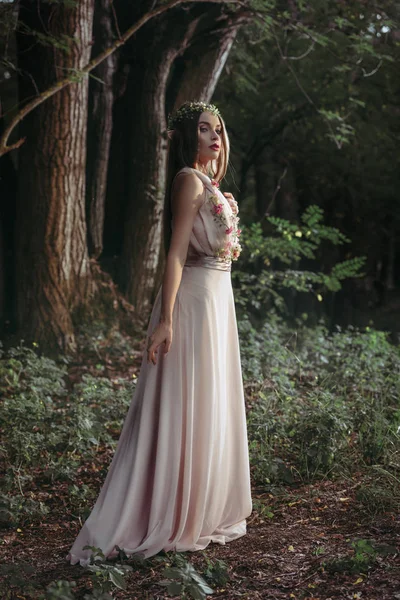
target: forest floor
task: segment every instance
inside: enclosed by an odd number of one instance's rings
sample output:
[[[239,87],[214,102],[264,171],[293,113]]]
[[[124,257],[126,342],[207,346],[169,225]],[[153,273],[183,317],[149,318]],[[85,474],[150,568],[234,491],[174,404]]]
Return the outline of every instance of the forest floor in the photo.
[[[363,473],[355,473],[352,478],[328,479],[261,490],[253,489],[254,510],[248,521],[247,535],[224,546],[212,543],[205,551],[184,554],[201,575],[207,571],[207,559],[226,562],[228,581],[222,586],[210,584],[214,590],[213,598],[243,599],[345,600],[400,600],[400,519],[398,514],[369,511],[357,499],[357,490],[363,480]],[[40,483],[40,468],[26,493],[36,500],[42,500],[51,510],[40,522],[29,523],[28,519],[18,527],[1,530],[0,561],[3,565],[13,565],[38,592],[25,593],[23,585],[16,586],[7,576],[0,579],[0,598],[12,600],[37,598],[50,582],[58,580],[76,581],[75,598],[82,598],[91,591],[92,582],[88,571],[78,566],[71,566],[65,558],[81,526],[69,503],[70,482]],[[120,599],[160,599],[169,597],[160,583],[166,563],[154,557],[143,562],[129,561],[134,570],[126,576],[127,592],[116,588],[112,597]],[[112,453],[104,450],[77,471],[75,484],[99,490]],[[70,376],[75,382],[82,372],[99,361],[99,356],[83,357],[70,367]],[[140,351],[138,351],[134,371],[138,371]]]

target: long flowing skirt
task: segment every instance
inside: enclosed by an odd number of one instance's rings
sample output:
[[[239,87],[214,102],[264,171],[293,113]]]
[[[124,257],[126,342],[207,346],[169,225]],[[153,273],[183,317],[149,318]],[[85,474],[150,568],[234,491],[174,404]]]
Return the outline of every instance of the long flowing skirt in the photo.
[[[91,513],[81,529],[67,557],[71,564],[79,563],[83,566],[89,562],[91,551],[82,549],[86,545],[100,547],[106,557],[116,556],[116,544],[128,554],[139,553],[148,558],[162,550],[191,551],[203,549],[212,541],[223,544],[246,534],[246,520],[252,509],[246,424],[237,327],[230,272],[207,268],[185,266],[173,311],[173,339],[169,354],[163,355],[163,345],[158,348],[157,365],[147,364],[147,352],[144,352],[137,384],[107,476]],[[147,332],[148,337],[159,321],[161,306],[161,287],[154,304]]]

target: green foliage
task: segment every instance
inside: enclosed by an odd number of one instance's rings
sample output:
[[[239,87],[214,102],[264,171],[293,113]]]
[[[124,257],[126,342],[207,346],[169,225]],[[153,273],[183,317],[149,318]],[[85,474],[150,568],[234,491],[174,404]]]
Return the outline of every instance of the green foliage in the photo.
[[[319,471],[327,472],[338,460],[341,453],[345,451],[348,444],[348,437],[351,432],[351,420],[346,403],[329,390],[316,390],[308,393],[306,403],[302,411],[297,414],[296,423],[287,431],[292,447],[298,451],[300,471],[309,478]]]
[[[42,480],[72,479],[81,460],[96,455],[100,444],[115,447],[115,439],[131,401],[135,383],[124,380],[111,381],[104,377],[94,377],[88,373],[68,394],[65,383],[67,367],[36,353],[34,349],[21,345],[0,355],[0,377],[4,399],[0,404],[0,429],[8,434],[2,436],[0,455],[6,472],[5,485],[10,491],[17,489],[19,493],[2,499],[0,515],[4,523],[14,524],[26,517],[39,517],[47,512],[43,503],[24,496],[23,487],[32,477],[32,468],[40,466]],[[78,488],[74,484],[70,487],[71,503],[77,511],[85,511],[92,497],[91,492],[85,484]]]
[[[252,479],[259,491],[283,483],[289,486],[299,480],[355,473],[354,469],[363,468],[367,479],[357,490],[357,500],[371,513],[400,508],[399,436],[400,416],[398,401],[400,394],[400,350],[391,344],[386,333],[369,328],[338,327],[330,333],[322,321],[317,327],[309,328],[304,320],[299,320],[295,330],[274,313],[270,313],[267,320],[254,327],[249,316],[239,320],[243,372],[248,406],[248,431]],[[52,477],[58,477],[61,470],[72,460],[78,465],[94,456],[99,442],[113,444],[113,429],[119,427],[132,393],[129,385],[116,391],[106,378],[86,375],[65,395],[65,369],[21,347],[2,355],[0,362],[6,396],[1,405],[2,427],[9,426],[9,406],[6,402],[11,395],[18,406],[20,393],[23,400],[18,407],[18,426],[29,433],[33,425],[29,415],[21,416],[28,389],[31,399],[40,398],[42,390],[56,390],[60,398],[54,395],[42,415],[44,438],[38,441],[43,457],[53,465]],[[228,580],[228,567],[223,561],[210,560],[204,552],[205,568],[201,574],[180,553],[169,553],[164,557],[155,557],[166,564],[160,583],[169,594],[186,598],[205,598],[217,587],[224,587]],[[0,497],[0,516],[3,525],[14,526],[21,522],[29,522],[46,514],[48,507],[22,490],[30,476],[30,465],[42,464],[26,458],[23,452],[11,453],[7,439],[3,456],[12,472],[14,487],[21,491]],[[137,559],[128,556],[119,547],[117,558],[107,562],[100,548],[92,547],[93,555],[88,569],[93,589],[84,595],[85,600],[111,600],[115,589],[127,590],[127,574],[141,566]],[[371,542],[359,540],[352,544],[348,554],[325,562],[326,570],[357,572],[367,570],[384,551]],[[18,586],[26,592],[30,590],[43,600],[74,597],[74,586],[61,580],[54,582],[44,591],[30,584],[22,568],[19,574],[9,565],[0,570],[8,586]],[[94,496],[90,486],[72,481],[69,486],[70,507],[82,516]],[[262,519],[274,519],[274,513],[267,501],[256,498],[253,505]],[[53,422],[58,438],[57,444],[47,433],[47,421]],[[82,412],[70,412],[72,403],[76,404]],[[97,443],[88,442],[88,430]],[[18,462],[11,465],[10,457]]]
[[[238,322],[238,327],[240,339],[241,359],[243,377],[245,382],[255,381],[260,384],[266,377],[276,378],[281,389],[290,394],[292,386],[288,373],[287,367],[292,358],[292,353],[285,337],[289,340],[291,336],[289,330],[285,328],[280,318],[272,311],[268,319],[256,328],[252,324],[248,315],[244,315]],[[273,354],[273,361],[269,360]]]
[[[357,501],[373,516],[379,513],[384,513],[388,511],[400,512],[400,470],[399,466],[400,440],[398,435],[393,452],[389,452],[389,459],[386,466],[378,465],[371,465],[367,470],[363,481],[357,489],[356,496]]]
[[[81,515],[81,519],[85,520],[89,515],[92,504],[95,499],[95,493],[93,489],[86,484],[81,483],[79,486],[75,484],[71,484],[68,489],[69,494],[68,495],[70,507],[73,511]]]
[[[341,281],[351,277],[361,277],[360,269],[365,261],[365,257],[355,257],[335,264],[329,273],[325,273],[291,269],[279,270],[271,268],[271,261],[275,260],[288,265],[299,262],[301,258],[316,259],[316,251],[324,240],[337,246],[351,241],[336,228],[322,224],[323,212],[317,205],[310,205],[301,216],[302,225],[300,225],[272,216],[267,219],[275,228],[274,235],[264,235],[260,221],[243,228],[242,241],[243,253],[237,269],[233,274],[236,290],[235,298],[238,305],[248,310],[254,309],[259,311],[272,303],[277,310],[285,311],[285,303],[278,290],[282,288],[288,288],[301,292],[310,292],[316,295],[318,299],[322,299],[321,293],[325,290],[338,291],[341,287]]]
[[[359,573],[367,571],[375,561],[380,552],[376,549],[373,541],[364,539],[359,539],[350,543],[353,552],[351,556],[345,555],[323,563],[325,569],[330,572],[340,572]]]
[[[253,221],[256,214],[256,198],[258,218],[266,206],[274,214],[284,214],[288,200],[280,186],[283,166],[293,173],[291,188],[292,208],[317,203],[327,211],[329,222],[353,233],[352,256],[370,256],[369,264],[382,260],[389,227],[398,233],[400,221],[397,174],[400,169],[400,160],[398,151],[399,123],[395,108],[399,92],[398,66],[400,55],[396,33],[399,27],[399,13],[393,2],[386,0],[380,6],[360,1],[341,2],[314,0],[289,5],[280,3],[268,11],[268,28],[259,17],[239,31],[213,99],[222,107],[225,120],[231,127],[231,159],[234,167],[226,189],[238,189],[241,218],[246,223]],[[305,279],[304,287],[317,285],[312,279]],[[243,284],[250,288],[253,280],[244,280]]]
[[[4,393],[8,391],[22,393],[32,389],[36,394],[39,389],[41,393],[49,395],[53,392],[57,395],[65,395],[65,385],[63,378],[66,373],[66,367],[57,365],[54,361],[44,356],[40,357],[35,350],[27,347],[23,345],[23,339],[19,347],[14,348],[10,348],[6,356],[0,345],[0,391]]]
[[[274,513],[266,502],[257,498],[256,497],[253,501],[253,510],[256,511],[261,519],[266,518],[271,519],[274,517]]]
[[[192,564],[185,559],[186,558],[177,552],[173,557],[171,565],[164,569],[163,574],[164,580],[159,582],[159,584],[166,587],[167,593],[171,596],[175,596],[179,595],[180,598],[192,598],[195,600],[204,600],[208,595],[213,593],[212,589],[198,572],[194,568]]]
[[[217,559],[210,559],[204,551],[203,556],[206,563],[206,568],[204,572],[205,577],[209,583],[218,587],[224,587],[229,580],[228,565],[224,561]]]
[[[347,144],[351,142],[351,137],[355,135],[355,128],[346,122],[346,118],[342,116],[339,112],[320,108],[318,111],[330,125],[329,131],[326,133],[327,137],[336,143],[339,148],[341,148],[343,144]],[[353,102],[355,100],[350,97],[349,102]],[[363,105],[363,103],[359,103],[359,107]]]
[[[127,588],[125,577],[127,573],[132,571],[132,566],[125,564],[111,564],[106,561],[104,554],[101,549],[93,546],[84,546],[84,549],[90,549],[92,552],[89,563],[86,568],[90,571],[93,582],[93,591],[95,594],[94,598],[108,597],[103,594],[108,594],[115,587],[124,590],[128,589]],[[94,596],[87,596],[91,598]]]
[[[73,600],[75,597],[73,591],[76,586],[76,582],[63,580],[59,580],[49,584],[44,595],[39,596],[40,600]]]
[[[50,33],[45,33],[31,28],[21,21],[18,21],[18,30],[25,35],[30,35],[35,39],[37,43],[47,47],[52,47],[63,51],[68,54],[70,51],[71,42],[73,42],[73,38],[65,34],[53,35]]]
[[[39,463],[44,456],[47,448],[56,449],[58,436],[55,432],[53,420],[54,412],[53,396],[64,398],[66,394],[64,379],[66,368],[58,366],[55,362],[45,357],[39,357],[33,349],[21,346],[10,349],[7,356],[3,357],[0,362],[0,381],[2,381],[2,391],[7,394],[0,408],[0,426],[8,435],[4,437],[1,449],[8,463],[15,465],[19,468]]]
[[[313,328],[300,324],[295,334],[276,318],[256,330],[247,319],[239,322],[245,385],[251,392],[251,409],[248,414],[249,447],[253,479],[259,485],[265,486],[276,480],[290,484],[295,477],[311,478],[332,472],[352,471],[356,465],[365,468],[379,465],[390,472],[392,480],[389,489],[386,477],[386,488],[396,492],[400,500],[398,484],[400,466],[397,456],[400,415],[398,400],[400,393],[400,350],[389,343],[387,334],[368,328],[362,330],[350,327],[344,330],[339,327],[330,334],[324,325]]]
[[[112,559],[107,560],[101,548],[87,545],[83,548],[91,550],[90,560],[85,570],[91,580],[91,591],[83,595],[84,600],[112,600],[115,589],[129,592],[126,576],[133,571],[143,567],[152,570],[151,562],[145,561],[138,555],[127,556],[123,549],[116,546],[119,555]],[[202,600],[214,592],[207,582],[194,568],[183,553],[161,553],[151,559],[156,563],[161,563],[165,565],[162,575],[169,580],[159,581],[158,585],[165,587],[168,595],[197,600]],[[76,597],[74,593],[77,583],[73,581],[57,580],[49,584],[43,594],[37,591],[39,585],[34,582],[30,582],[28,578],[34,570],[32,566],[23,563],[18,565],[0,565],[0,575],[6,582],[7,586],[20,589],[25,592],[34,592],[36,597],[40,600],[71,600]],[[208,558],[204,551],[203,556],[206,564],[204,575],[208,581],[218,586],[225,586],[229,579],[227,564],[221,560]]]
[[[26,521],[32,522],[48,514],[50,509],[41,501],[37,501],[32,498],[24,496],[20,494],[16,495],[12,495],[0,494],[0,527],[14,527],[23,522]]]

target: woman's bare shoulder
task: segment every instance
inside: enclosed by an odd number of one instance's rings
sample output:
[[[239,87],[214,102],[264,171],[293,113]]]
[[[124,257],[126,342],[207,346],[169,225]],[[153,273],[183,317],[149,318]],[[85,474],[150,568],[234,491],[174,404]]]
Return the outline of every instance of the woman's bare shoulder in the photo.
[[[184,202],[186,203],[191,200],[197,205],[201,206],[204,201],[204,187],[203,183],[193,171],[179,171],[175,179],[172,191],[172,203],[175,205]]]

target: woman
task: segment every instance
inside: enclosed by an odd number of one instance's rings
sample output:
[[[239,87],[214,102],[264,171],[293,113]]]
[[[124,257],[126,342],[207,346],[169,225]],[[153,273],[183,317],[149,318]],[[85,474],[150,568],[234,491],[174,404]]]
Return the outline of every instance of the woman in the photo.
[[[106,557],[116,556],[116,545],[128,554],[138,553],[148,558],[162,550],[193,551],[205,548],[212,541],[222,544],[246,534],[246,519],[252,511],[245,413],[237,328],[230,275],[231,263],[240,253],[237,204],[230,193],[222,194],[218,189],[219,182],[225,174],[229,155],[229,142],[222,117],[215,105],[193,102],[184,104],[169,122],[170,145],[164,228],[167,257],[164,276],[149,322],[147,351],[144,355],[136,388],[109,471],[96,503],[67,556],[71,563],[85,565],[89,562],[91,551],[85,545],[100,547]]]

